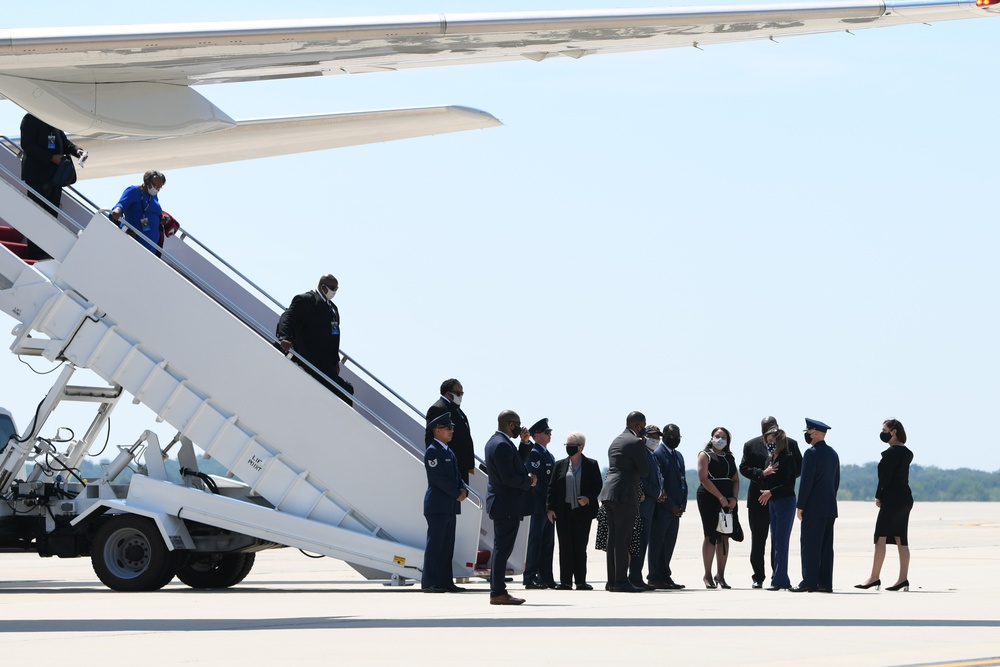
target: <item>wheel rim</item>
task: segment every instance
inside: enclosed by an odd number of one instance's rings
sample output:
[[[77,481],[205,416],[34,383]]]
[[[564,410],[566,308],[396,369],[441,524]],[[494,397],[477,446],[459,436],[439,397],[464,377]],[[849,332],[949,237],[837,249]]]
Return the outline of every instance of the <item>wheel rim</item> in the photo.
[[[121,579],[131,579],[143,573],[149,566],[151,558],[151,547],[148,539],[144,534],[131,528],[123,528],[113,532],[105,543],[104,550],[104,561],[110,573]]]

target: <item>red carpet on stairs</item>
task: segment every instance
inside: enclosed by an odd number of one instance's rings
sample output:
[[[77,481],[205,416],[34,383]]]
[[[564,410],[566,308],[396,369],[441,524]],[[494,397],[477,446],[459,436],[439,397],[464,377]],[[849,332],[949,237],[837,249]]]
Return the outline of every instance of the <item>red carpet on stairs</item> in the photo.
[[[34,264],[36,260],[30,260],[26,259],[27,247],[22,234],[16,230],[8,226],[0,225],[0,244],[6,247],[19,257],[23,259],[29,264]]]

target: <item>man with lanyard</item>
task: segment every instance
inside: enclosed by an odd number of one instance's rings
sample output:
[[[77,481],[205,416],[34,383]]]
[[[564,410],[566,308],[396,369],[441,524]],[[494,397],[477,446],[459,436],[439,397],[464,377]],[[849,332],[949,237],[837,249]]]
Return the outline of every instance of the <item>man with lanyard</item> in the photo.
[[[276,334],[282,351],[286,353],[293,350],[305,361],[312,365],[322,376],[307,366],[303,368],[351,406],[352,401],[344,394],[354,394],[354,388],[350,382],[340,377],[340,323],[339,310],[333,300],[340,284],[334,276],[328,274],[320,277],[317,289],[295,296],[290,305],[279,319]]]
[[[550,479],[556,458],[546,449],[551,440],[552,430],[549,426],[547,418],[543,418],[530,427],[529,432],[535,442],[529,447],[525,462],[528,472],[537,476],[539,482],[531,489],[529,534],[527,548],[526,565],[523,575],[523,583],[526,589],[556,588],[553,572],[554,536],[554,524],[548,518],[546,508],[546,498]]]

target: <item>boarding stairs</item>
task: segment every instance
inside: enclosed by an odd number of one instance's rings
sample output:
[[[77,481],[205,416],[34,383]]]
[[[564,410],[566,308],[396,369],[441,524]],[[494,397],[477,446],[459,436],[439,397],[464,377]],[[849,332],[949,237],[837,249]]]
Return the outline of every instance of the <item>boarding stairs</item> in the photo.
[[[175,516],[344,560],[368,578],[419,578],[426,533],[421,504],[425,490],[422,414],[346,354],[343,375],[355,385],[352,408],[279,352],[273,334],[282,306],[184,230],[165,242],[162,260],[129,237],[75,190],[66,188],[58,220],[25,196],[15,150],[0,148],[0,225],[12,227],[42,247],[54,259],[27,264],[8,240],[0,250],[0,309],[18,321],[11,350],[89,369],[112,387],[119,387],[219,463],[271,507],[218,496],[193,506],[188,495],[196,490],[136,475],[121,506],[124,511],[150,511],[150,507],[169,507]],[[485,515],[486,475],[476,474],[458,520],[454,570],[455,576],[472,576],[492,541],[492,524]],[[523,570],[523,547],[508,565],[509,572]],[[169,548],[183,547],[187,540],[179,538]]]

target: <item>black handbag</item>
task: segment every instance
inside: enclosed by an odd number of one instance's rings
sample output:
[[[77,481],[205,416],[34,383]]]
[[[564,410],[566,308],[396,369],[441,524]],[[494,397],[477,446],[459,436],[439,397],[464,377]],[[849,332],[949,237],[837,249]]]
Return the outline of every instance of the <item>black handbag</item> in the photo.
[[[71,156],[64,155],[58,165],[55,173],[51,181],[53,186],[60,188],[75,184],[77,180],[77,173]]]

